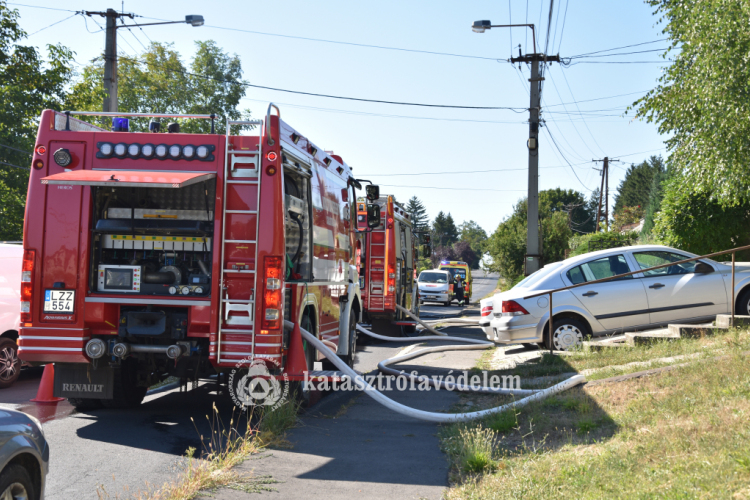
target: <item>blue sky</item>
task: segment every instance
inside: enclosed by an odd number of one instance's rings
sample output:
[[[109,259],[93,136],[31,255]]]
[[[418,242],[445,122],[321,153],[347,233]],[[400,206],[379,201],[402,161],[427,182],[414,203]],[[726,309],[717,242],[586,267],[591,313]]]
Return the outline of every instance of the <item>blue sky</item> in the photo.
[[[528,107],[528,69],[504,62],[520,42],[531,53],[531,36],[523,29],[489,31],[478,35],[469,28],[474,20],[489,19],[495,24],[536,23],[538,46],[545,45],[550,0],[366,2],[333,1],[239,2],[154,2],[128,0],[123,8],[146,18],[177,20],[188,14],[203,14],[207,25],[197,28],[182,24],[118,31],[118,51],[133,56],[151,41],[170,42],[189,62],[196,40],[214,39],[224,50],[240,56],[246,80],[253,84],[314,93],[390,101],[464,106]],[[443,109],[349,101],[249,88],[241,105],[260,118],[271,100],[280,106],[283,119],[324,148],[342,156],[358,177],[370,179],[403,202],[415,194],[423,201],[432,219],[440,210],[451,213],[457,223],[473,219],[490,234],[527,190],[527,113],[508,110]],[[590,160],[607,156],[627,162],[613,165],[610,175],[610,203],[628,164],[664,152],[664,143],[655,126],[623,115],[626,107],[656,83],[664,64],[620,64],[633,61],[662,61],[658,51],[610,57],[578,59],[567,69],[555,64],[548,68],[543,91],[543,119],[562,152],[557,151],[546,131],[540,136],[540,188],[573,188],[588,195],[601,181]],[[566,57],[663,39],[650,8],[639,0],[556,0],[547,52]],[[30,0],[8,5],[19,10],[23,28],[32,36],[25,42],[42,47],[48,43],[64,43],[76,53],[76,61],[84,65],[103,51],[104,35],[94,21],[78,15],[50,27],[73,13],[23,6],[27,5],[74,10],[121,9],[120,2]],[[236,31],[221,28],[480,57],[459,57],[347,45]],[[667,47],[663,41],[612,52],[634,52]],[[494,172],[466,173],[479,170],[503,170]]]

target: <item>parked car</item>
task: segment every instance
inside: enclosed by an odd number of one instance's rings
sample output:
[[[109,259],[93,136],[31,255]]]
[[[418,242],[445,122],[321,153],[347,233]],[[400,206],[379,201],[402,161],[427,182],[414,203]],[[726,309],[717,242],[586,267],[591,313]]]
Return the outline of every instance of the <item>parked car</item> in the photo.
[[[14,500],[19,499],[38,500],[43,499],[46,476],[48,471],[49,449],[41,424],[36,418],[18,411],[5,409],[0,409],[0,500]]]
[[[451,275],[449,271],[437,270],[425,270],[420,273],[417,281],[419,289],[419,293],[420,305],[426,301],[441,302],[446,306],[450,305],[451,298],[450,287]]]
[[[573,348],[587,337],[621,332],[627,330],[645,330],[673,323],[693,323],[715,319],[716,314],[731,313],[731,266],[708,259],[675,265],[610,281],[553,293],[553,341],[555,349],[563,350]],[[543,343],[549,349],[548,319],[548,298],[544,296],[525,299],[529,295],[691,258],[697,255],[669,247],[653,245],[643,245],[602,250],[574,257],[539,270],[511,289],[494,296],[490,336],[493,341],[506,344]],[[736,265],[735,281],[736,313],[745,315],[750,314],[750,264]]]
[[[21,363],[17,356],[17,344],[20,316],[20,291],[23,250],[22,245],[8,244],[0,244],[0,389],[11,386],[20,375]]]
[[[480,300],[480,308],[481,314],[479,322],[479,326],[482,328],[486,335],[488,340],[492,340],[492,330],[490,324],[492,318],[493,304],[493,297],[488,297]]]

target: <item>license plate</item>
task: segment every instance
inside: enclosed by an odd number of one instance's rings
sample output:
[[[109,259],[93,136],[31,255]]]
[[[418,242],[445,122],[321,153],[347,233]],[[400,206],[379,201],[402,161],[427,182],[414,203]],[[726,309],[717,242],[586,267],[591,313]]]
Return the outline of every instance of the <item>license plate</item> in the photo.
[[[74,311],[74,307],[75,291],[67,290],[45,290],[44,311],[46,313],[63,313],[72,314]]]

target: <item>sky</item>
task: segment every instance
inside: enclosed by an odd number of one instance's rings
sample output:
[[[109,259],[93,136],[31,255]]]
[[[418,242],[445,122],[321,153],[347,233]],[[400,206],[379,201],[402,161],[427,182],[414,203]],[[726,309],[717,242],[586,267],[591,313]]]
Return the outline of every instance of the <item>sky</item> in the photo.
[[[31,0],[7,3],[21,13],[20,23],[30,37],[22,43],[44,48],[49,43],[61,43],[74,51],[77,64],[85,65],[104,51],[104,18],[75,15],[74,11],[117,9],[143,16],[135,21],[180,20],[193,13],[205,16],[204,27],[181,24],[118,30],[118,53],[133,57],[152,41],[172,43],[188,64],[199,40],[215,40],[226,52],[240,56],[245,80],[256,85],[316,94],[403,103],[474,107],[501,107],[514,109],[462,109],[364,102],[249,88],[239,106],[258,118],[265,116],[269,101],[279,105],[282,119],[323,148],[342,156],[356,176],[380,184],[382,194],[393,194],[402,203],[415,195],[423,202],[431,219],[441,210],[452,215],[456,223],[473,220],[491,234],[527,191],[529,67],[509,64],[508,57],[534,51],[528,28],[494,29],[478,34],[471,31],[473,20],[491,20],[493,24],[535,23],[538,50],[566,58],[596,52],[595,57],[573,58],[568,68],[555,63],[547,68],[542,93],[542,126],[539,143],[539,189],[559,188],[580,190],[587,198],[602,180],[592,160],[607,157],[622,160],[611,164],[609,187],[611,208],[616,189],[629,165],[665,153],[664,139],[653,124],[634,120],[632,111],[625,116],[625,109],[656,84],[667,63],[660,56],[667,45],[650,7],[640,0],[590,0],[410,1],[383,0],[374,2],[288,0],[284,2],[235,1],[119,2]],[[554,6],[549,24],[550,1]]]

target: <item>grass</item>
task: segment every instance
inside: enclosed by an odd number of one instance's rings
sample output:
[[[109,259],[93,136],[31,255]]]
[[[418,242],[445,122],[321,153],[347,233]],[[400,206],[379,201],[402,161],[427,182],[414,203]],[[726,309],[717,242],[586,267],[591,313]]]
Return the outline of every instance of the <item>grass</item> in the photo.
[[[514,498],[535,499],[552,498],[729,498],[750,500],[750,371],[749,367],[750,334],[735,330],[713,337],[569,356],[537,363],[533,368],[516,367],[538,376],[561,371],[579,371],[677,355],[701,353],[671,370],[648,377],[576,388],[518,409],[515,414],[497,415],[498,430],[492,427],[489,419],[482,422],[449,425],[441,428],[439,436],[451,463],[451,487],[444,496],[449,499]],[[468,457],[490,457],[496,467],[475,468]],[[497,406],[499,399],[472,395],[482,408]],[[476,442],[486,443],[480,454],[462,453],[462,449],[477,449]]]
[[[272,485],[278,482],[269,476],[254,477],[237,473],[232,469],[243,461],[269,447],[292,447],[286,439],[286,430],[296,425],[298,406],[295,397],[288,400],[273,411],[259,410],[258,421],[255,428],[251,427],[249,418],[245,427],[241,429],[232,418],[228,425],[224,424],[215,405],[213,415],[205,417],[210,421],[211,436],[200,435],[204,450],[200,457],[196,457],[196,449],[191,447],[186,452],[186,464],[183,472],[179,478],[158,488],[150,488],[133,496],[138,500],[190,500],[202,493],[224,487],[248,493],[256,493],[276,491]],[[120,498],[119,495],[112,496],[101,486],[96,490],[100,499]]]

